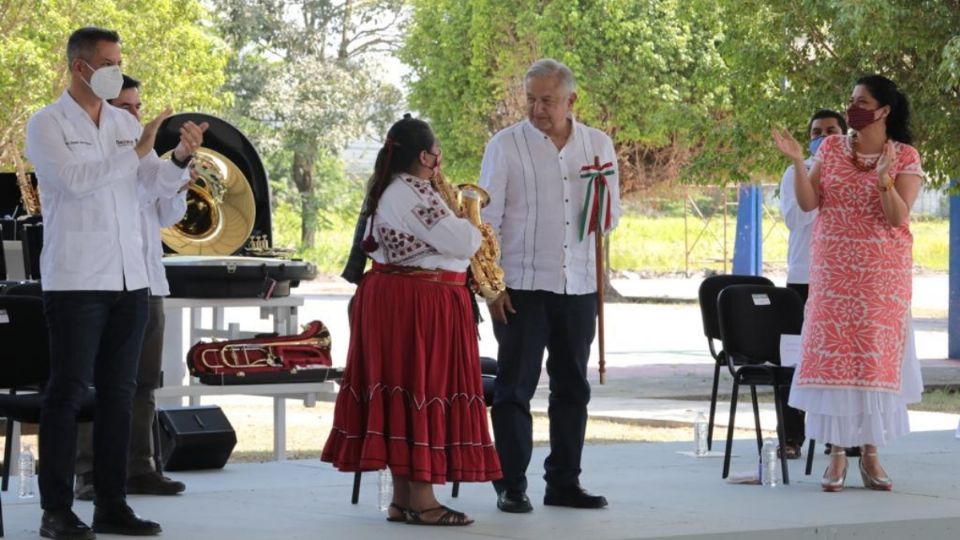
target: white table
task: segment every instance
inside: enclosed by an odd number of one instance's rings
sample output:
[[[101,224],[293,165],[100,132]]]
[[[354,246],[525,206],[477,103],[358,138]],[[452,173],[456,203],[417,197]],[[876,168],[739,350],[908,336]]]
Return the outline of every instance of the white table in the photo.
[[[186,354],[190,347],[202,338],[237,339],[252,337],[259,332],[241,330],[239,321],[229,322],[225,316],[225,308],[259,308],[261,321],[272,318],[273,331],[281,335],[299,333],[297,310],[304,304],[303,296],[290,296],[266,300],[258,298],[164,298],[165,324],[162,367],[164,374],[164,387],[156,391],[158,406],[180,406],[187,397],[191,406],[200,405],[201,397],[217,395],[248,395],[272,397],[274,410],[274,459],[282,460],[286,458],[285,399],[301,399],[307,407],[313,406],[318,399],[334,401],[337,393],[336,383],[310,383],[235,385],[201,385],[196,378],[189,376],[186,365]],[[204,310],[211,310],[209,326],[204,324]]]

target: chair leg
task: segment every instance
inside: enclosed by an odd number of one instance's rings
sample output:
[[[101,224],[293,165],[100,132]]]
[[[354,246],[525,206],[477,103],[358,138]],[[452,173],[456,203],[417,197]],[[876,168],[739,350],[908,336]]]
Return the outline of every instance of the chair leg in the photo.
[[[707,442],[707,449],[712,451],[712,442],[718,393],[719,377],[721,365],[718,361],[715,366],[709,415]]]
[[[779,452],[782,475],[784,485],[789,485],[789,473],[786,452],[786,441],[784,421],[783,410],[782,404],[780,400],[780,390],[779,386],[775,385],[773,387],[775,406],[777,421],[777,431]]]
[[[811,474],[813,462],[815,446],[815,439],[810,439],[809,443],[807,459],[806,464],[805,474],[809,476]]]
[[[722,478],[726,479],[729,473],[732,450],[733,435],[735,426],[735,419],[737,406],[739,387],[739,380],[735,377],[732,389],[730,408],[730,418],[728,426],[723,468],[722,474]]]
[[[760,419],[758,401],[758,399],[755,385],[750,385],[754,417],[758,451],[758,455],[762,449],[763,442],[762,437]]]
[[[459,495],[459,491],[460,485],[459,481],[455,481],[454,483],[453,481],[452,492],[452,497],[456,499]]]
[[[361,472],[356,472],[354,476],[353,487],[352,491],[351,504],[357,504],[359,499],[359,493],[362,474]]]
[[[4,464],[3,468],[2,485],[0,485],[0,489],[5,492],[8,490],[10,470],[11,468],[11,458],[12,450],[11,441],[13,436],[14,420],[7,418],[6,426],[5,441],[3,464]]]

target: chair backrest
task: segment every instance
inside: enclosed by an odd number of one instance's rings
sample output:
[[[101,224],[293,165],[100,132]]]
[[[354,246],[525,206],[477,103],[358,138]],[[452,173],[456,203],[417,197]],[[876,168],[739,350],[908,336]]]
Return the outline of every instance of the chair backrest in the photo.
[[[4,288],[0,294],[19,296],[42,297],[42,291],[40,281],[22,280],[22,281],[8,283]]]
[[[16,388],[40,385],[46,382],[49,376],[49,351],[48,332],[41,298],[28,296],[0,295],[0,341],[3,345],[0,349],[0,388]]]
[[[7,280],[7,270],[5,258],[5,251],[2,240],[2,234],[0,234],[0,280]]]
[[[722,345],[729,361],[735,365],[769,363],[780,365],[780,342],[782,333],[800,335],[803,323],[803,303],[798,293],[786,288],[757,285],[733,285],[722,290],[718,300],[719,323]]]
[[[725,274],[707,277],[700,285],[698,295],[703,325],[704,334],[709,340],[720,339],[720,332],[717,309],[719,293],[725,288],[732,285],[762,285],[773,287],[773,282],[764,277],[758,276]]]

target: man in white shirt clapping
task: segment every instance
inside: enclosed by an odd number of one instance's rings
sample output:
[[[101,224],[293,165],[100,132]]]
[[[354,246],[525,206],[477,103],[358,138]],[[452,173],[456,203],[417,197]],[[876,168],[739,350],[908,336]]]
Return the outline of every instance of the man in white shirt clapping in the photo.
[[[133,396],[136,388],[137,364],[147,316],[148,276],[144,259],[140,217],[139,189],[170,196],[183,185],[182,175],[194,152],[202,143],[205,125],[185,124],[171,160],[159,160],[153,148],[158,127],[171,112],[166,111],[142,127],[133,116],[105,102],[118,96],[122,85],[120,41],[117,32],[96,28],[81,28],[68,39],[66,56],[72,82],[57,102],[37,112],[28,123],[25,153],[35,168],[44,218],[44,243],[40,260],[44,307],[50,338],[50,378],[46,388],[39,433],[41,505],[44,511],[40,529],[41,537],[78,539],[95,538],[94,532],[139,535],[159,534],[161,525],[138,517],[126,503],[125,483]],[[92,530],[72,512],[77,433],[76,413],[91,384],[97,389],[94,434],[95,509]]]
[[[574,76],[568,67],[550,58],[533,63],[525,75],[528,119],[498,132],[487,145],[481,167],[480,184],[490,194],[490,203],[482,212],[483,220],[491,225],[500,238],[507,291],[488,305],[499,347],[492,420],[504,477],[495,483],[500,511],[515,513],[531,512],[532,506],[526,494],[526,471],[532,453],[532,419],[529,405],[540,378],[544,349],[548,354],[546,365],[550,381],[549,414],[551,451],[544,464],[546,485],[544,504],[580,508],[602,508],[608,504],[604,497],[587,493],[578,484],[590,393],[586,369],[596,329],[597,306],[595,236],[581,232],[582,214],[589,178],[584,178],[583,169],[600,159],[610,191],[610,229],[616,226],[620,214],[619,185],[616,152],[608,135],[574,120],[571,109],[576,100]]]

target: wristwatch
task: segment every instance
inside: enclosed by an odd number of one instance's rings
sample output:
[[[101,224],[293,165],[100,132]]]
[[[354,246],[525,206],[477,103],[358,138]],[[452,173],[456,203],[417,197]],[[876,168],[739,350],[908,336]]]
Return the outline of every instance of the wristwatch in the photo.
[[[192,154],[184,161],[178,160],[175,153],[172,153],[170,159],[173,164],[179,168],[184,169],[189,165],[193,158]]]

